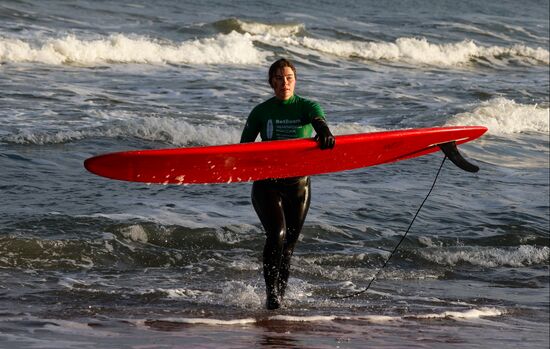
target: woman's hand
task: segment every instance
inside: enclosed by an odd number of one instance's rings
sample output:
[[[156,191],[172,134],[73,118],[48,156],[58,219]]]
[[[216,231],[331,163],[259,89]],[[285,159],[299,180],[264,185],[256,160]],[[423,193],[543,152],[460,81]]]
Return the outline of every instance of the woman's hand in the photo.
[[[330,131],[324,119],[320,117],[314,117],[311,123],[317,134],[314,139],[319,142],[320,149],[332,149],[335,144],[335,138]]]

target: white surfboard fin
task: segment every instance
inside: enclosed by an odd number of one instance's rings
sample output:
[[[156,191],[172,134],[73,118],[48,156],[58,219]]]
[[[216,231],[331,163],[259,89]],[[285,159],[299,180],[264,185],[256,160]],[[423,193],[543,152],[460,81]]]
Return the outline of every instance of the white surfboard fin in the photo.
[[[467,161],[460,153],[457,148],[455,140],[451,142],[439,144],[438,145],[445,155],[458,167],[465,171],[474,173],[479,171],[479,167]]]

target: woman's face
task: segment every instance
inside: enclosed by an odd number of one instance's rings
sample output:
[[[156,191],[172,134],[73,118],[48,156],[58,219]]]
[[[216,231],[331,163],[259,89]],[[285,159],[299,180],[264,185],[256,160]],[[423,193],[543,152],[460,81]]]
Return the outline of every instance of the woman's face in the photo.
[[[293,96],[296,82],[295,77],[293,70],[289,67],[284,67],[278,70],[274,75],[271,82],[276,97],[279,99],[284,101],[288,99]]]

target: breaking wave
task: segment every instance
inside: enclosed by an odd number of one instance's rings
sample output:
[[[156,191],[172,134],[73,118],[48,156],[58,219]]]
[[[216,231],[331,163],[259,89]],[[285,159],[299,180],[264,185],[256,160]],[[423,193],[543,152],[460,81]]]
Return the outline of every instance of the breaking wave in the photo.
[[[106,137],[138,138],[143,140],[161,142],[176,146],[233,144],[239,142],[244,120],[237,117],[230,117],[230,125],[225,121],[218,122],[211,124],[194,124],[182,118],[150,116],[120,115],[99,115],[100,126],[83,127],[75,129],[61,129],[51,130],[22,128],[0,136],[0,142],[19,144],[59,144],[91,138]],[[471,111],[457,114],[453,116],[446,122],[445,126],[475,126],[482,125],[488,127],[490,134],[499,136],[531,132],[549,134],[550,108],[537,105],[521,104],[505,98],[496,98],[473,106]],[[355,122],[335,122],[331,124],[332,132],[336,135],[383,131],[386,129]]]
[[[506,312],[500,309],[492,307],[479,307],[481,308],[465,309],[450,311],[427,313],[409,314],[401,316],[379,315],[370,314],[351,316],[327,315],[295,316],[297,315],[273,315],[265,319],[248,318],[234,319],[196,318],[165,318],[154,321],[145,321],[140,324],[148,326],[154,325],[157,322],[167,322],[189,324],[197,324],[215,326],[229,326],[233,325],[238,326],[246,325],[268,320],[272,321],[287,322],[315,323],[326,322],[359,321],[369,323],[386,323],[433,319],[450,319],[459,321],[479,319],[486,317],[493,317],[502,316]]]
[[[549,134],[550,108],[532,104],[532,105],[517,103],[508,99],[500,97],[483,102],[475,107],[471,112],[465,112],[456,115],[449,120],[446,125],[451,126],[456,126],[460,125],[465,126],[483,125],[489,129],[489,133],[495,135],[505,135],[530,132]]]
[[[60,38],[47,39],[42,42],[32,43],[18,39],[0,38],[0,63],[13,62],[30,62],[57,65],[67,64],[89,66],[127,63],[156,64],[261,64],[264,60],[264,54],[254,46],[250,35],[233,32],[228,34],[220,34],[214,37],[187,41],[179,43],[156,40],[146,37],[134,35],[114,34],[103,38],[87,40],[71,35]]]
[[[148,141],[160,142],[176,146],[233,144],[239,142],[243,126],[219,125],[196,125],[182,119],[167,117],[134,117],[114,120],[109,119],[100,127],[95,126],[72,130],[54,130],[50,131],[30,129],[23,129],[0,137],[0,142],[19,144],[35,144],[39,145],[52,144],[59,144],[77,141],[90,138],[100,138],[104,137],[113,138],[119,137],[126,138],[132,137]],[[381,129],[357,123],[334,123],[333,128],[334,135],[380,131]]]
[[[460,42],[439,44],[433,43],[424,38],[415,38],[405,37],[399,38],[393,42],[377,42],[345,41],[339,40],[291,37],[278,39],[267,36],[262,40],[267,42],[274,41],[282,44],[302,47],[344,58],[355,58],[378,61],[400,62],[412,64],[443,66],[455,66],[465,64],[477,59],[489,60],[493,63],[510,58],[518,59],[528,64],[550,64],[549,51],[543,48],[531,48],[527,46],[518,44],[508,47],[493,46],[489,47],[480,45],[470,40],[465,40]]]
[[[234,31],[241,33],[247,33],[255,35],[270,35],[276,37],[287,37],[293,35],[300,35],[305,33],[305,25],[300,23],[265,23],[241,20],[236,18],[222,20],[214,23],[213,26],[222,32],[228,33]]]
[[[0,141],[18,144],[58,144],[76,141],[84,139],[105,137],[112,138],[121,137],[125,138],[132,137],[144,140],[162,142],[176,146],[195,145],[211,145],[237,143],[240,137],[241,129],[229,126],[203,125],[194,125],[188,122],[174,118],[144,117],[110,123],[97,127],[89,127],[76,130],[67,130],[45,131],[24,129],[1,137]]]
[[[416,65],[443,66],[460,66],[474,61],[498,65],[507,64],[512,61],[532,65],[549,65],[549,50],[541,47],[534,48],[521,44],[516,44],[507,47],[499,46],[485,46],[470,40],[447,43],[432,43],[425,38],[401,37],[392,42],[383,41],[378,42],[308,37],[304,24],[268,24],[244,21],[236,19],[228,19],[212,24],[221,33],[214,36],[181,42],[174,42],[130,34],[114,34],[104,37],[88,39],[70,35],[57,38],[35,39],[26,39],[0,38],[0,63],[23,63],[27,62],[60,65],[94,66],[116,64],[202,64],[207,65],[228,64],[260,65],[265,63],[267,57],[277,54],[266,47],[272,47],[313,51],[339,58],[404,63]]]
[[[465,263],[467,264],[491,268],[500,266],[515,267],[523,267],[535,265],[546,264],[550,257],[550,249],[546,246],[540,247],[528,245],[521,245],[516,247],[504,248],[490,247],[492,248],[472,247],[464,247],[451,250],[441,249],[430,249],[420,250],[420,255],[424,258],[439,265],[452,266]]]

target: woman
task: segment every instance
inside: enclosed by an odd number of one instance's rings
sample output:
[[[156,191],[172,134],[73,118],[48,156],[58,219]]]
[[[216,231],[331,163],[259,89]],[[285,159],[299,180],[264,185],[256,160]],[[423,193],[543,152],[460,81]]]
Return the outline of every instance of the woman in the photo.
[[[266,307],[271,310],[279,308],[283,299],[288,280],[291,258],[310,205],[310,177],[295,177],[280,179],[272,179],[257,181],[252,185],[252,204],[266,232],[266,242],[263,254],[263,268],[267,294]],[[321,150],[334,148],[335,140],[326,123],[323,110],[317,103],[295,95],[296,70],[293,64],[285,59],[279,59],[269,68],[269,83],[273,90],[275,96],[256,106],[249,115],[241,137],[241,143],[254,141],[259,133],[263,141],[311,137],[313,129],[315,129]]]

